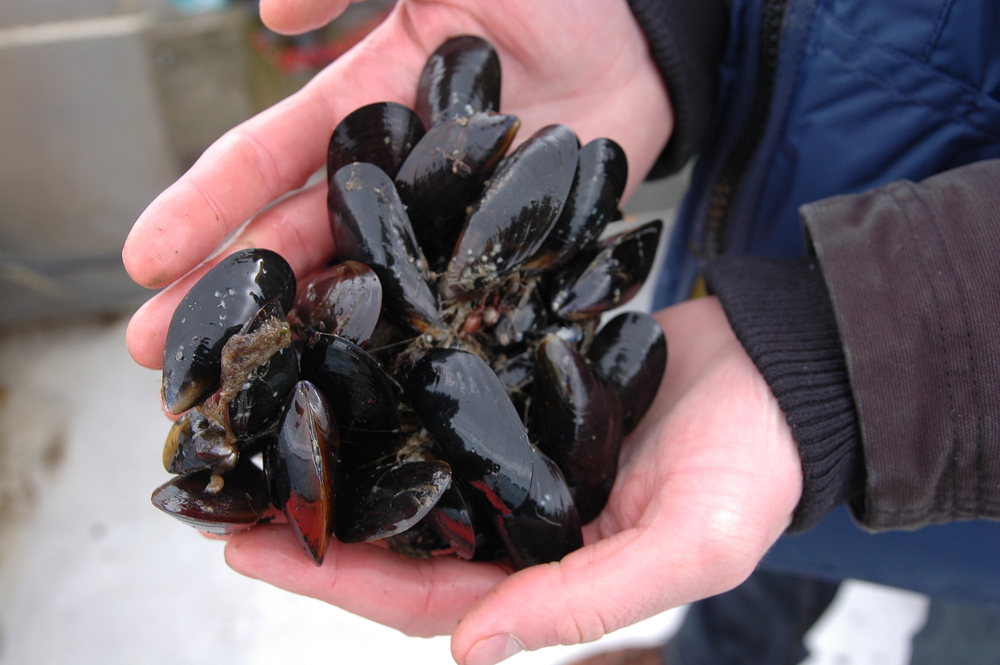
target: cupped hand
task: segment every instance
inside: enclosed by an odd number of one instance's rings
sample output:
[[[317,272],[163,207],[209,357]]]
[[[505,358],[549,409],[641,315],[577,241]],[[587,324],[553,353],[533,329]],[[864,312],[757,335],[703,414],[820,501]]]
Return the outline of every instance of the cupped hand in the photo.
[[[128,349],[139,365],[160,368],[167,325],[174,308],[196,279],[223,253],[215,250],[230,233],[248,219],[254,219],[229,240],[224,253],[251,246],[271,248],[283,255],[300,277],[322,266],[335,253],[325,205],[325,184],[315,185],[260,212],[266,205],[299,188],[324,164],[328,141],[335,126],[350,111],[375,101],[394,101],[413,106],[420,71],[431,53],[449,37],[467,33],[482,36],[497,48],[502,68],[501,110],[521,118],[520,140],[547,124],[560,123],[571,127],[583,142],[605,135],[624,147],[630,166],[628,193],[641,181],[666,143],[672,128],[672,113],[664,85],[639,28],[625,0],[508,0],[503,2],[400,0],[385,21],[353,49],[326,68],[299,92],[227,133],[209,148],[184,176],[154,200],[134,225],[123,250],[124,265],[134,280],[147,287],[171,286],[151,299],[134,315],[127,334]],[[264,17],[285,31],[313,27],[342,11],[347,0],[277,0],[261,3]]]
[[[374,545],[345,545],[332,541],[322,568],[309,562],[287,527],[266,525],[232,537],[226,547],[227,561],[235,570],[300,594],[315,597],[413,635],[452,634],[452,654],[463,665],[491,664],[519,649],[586,642],[670,608],[731,589],[743,581],[788,524],[802,490],[801,462],[789,429],[772,393],[734,336],[716,299],[705,297],[657,313],[669,341],[669,362],[657,399],[623,449],[620,470],[606,508],[585,530],[585,546],[555,563],[531,567],[510,575],[497,565],[446,558],[410,561]]]

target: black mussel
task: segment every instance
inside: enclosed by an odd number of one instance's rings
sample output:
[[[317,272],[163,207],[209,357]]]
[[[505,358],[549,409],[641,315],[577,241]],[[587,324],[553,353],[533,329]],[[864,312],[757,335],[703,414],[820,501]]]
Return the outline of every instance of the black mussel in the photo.
[[[517,117],[492,113],[478,113],[441,122],[430,128],[400,168],[395,184],[422,249],[434,264],[443,263],[450,257],[467,213],[467,209],[512,142],[520,123]]]
[[[478,202],[467,218],[445,274],[444,295],[448,298],[468,298],[485,289],[495,287],[520,268],[521,264],[538,250],[557,219],[568,196],[576,170],[578,143],[576,135],[566,126],[550,125],[538,131],[501,162]]]
[[[533,472],[529,492],[524,502],[514,512],[495,516],[501,539],[506,547],[506,552],[514,569],[519,570],[533,565],[557,561],[573,551],[583,546],[580,518],[563,475],[556,464],[539,451],[533,449]]]
[[[218,409],[206,409],[207,414],[198,407],[189,411],[173,424],[167,436],[163,452],[164,467],[168,472],[176,474],[186,474],[216,468],[216,473],[222,473],[233,468],[239,458],[238,442],[227,431]]]
[[[427,351],[406,368],[403,380],[405,392],[418,416],[438,446],[444,459],[453,467],[454,473],[474,488],[479,498],[498,512],[509,513],[525,500],[531,480],[532,449],[520,418],[496,375],[480,357],[462,350],[438,348]]]
[[[353,162],[360,161],[374,164],[393,178],[411,150],[423,136],[425,129],[417,115],[405,105],[393,102],[377,102],[359,108],[344,117],[335,129],[329,142],[327,164],[327,178],[331,177],[341,168]]]
[[[247,529],[263,519],[269,507],[269,498],[267,485],[263,472],[248,460],[242,460],[232,470],[220,477],[209,470],[175,477],[155,490],[151,498],[153,504],[161,510],[199,530],[217,534],[227,534]]]
[[[298,380],[298,361],[295,350],[292,346],[291,330],[278,301],[270,301],[244,325],[240,332],[232,336],[223,347],[220,398],[220,402],[226,406],[229,428],[233,435],[239,439],[249,439],[273,427],[279,418],[287,396]]]
[[[430,513],[436,509],[437,503],[433,509],[421,520],[400,534],[388,536],[383,540],[390,550],[409,558],[426,559],[439,554],[447,554],[455,550],[432,529],[429,523]]]
[[[581,249],[596,243],[607,224],[616,216],[618,204],[626,186],[628,171],[626,155],[621,147],[611,139],[599,138],[586,144],[580,149],[576,175],[570,195],[559,218],[537,254],[524,265],[527,272],[539,272],[553,270],[568,261]]]
[[[377,274],[382,286],[385,311],[400,323],[421,332],[441,317],[440,308],[424,256],[419,247],[406,213],[393,183],[386,173],[372,164],[356,162],[341,168],[331,179],[328,200],[330,222],[338,257],[342,260],[354,260],[368,265]]]
[[[466,35],[448,39],[430,56],[420,76],[415,106],[415,111],[427,128],[450,118],[468,116],[475,112],[498,111],[500,107],[501,75],[499,58],[491,45],[480,37]]]
[[[556,278],[554,292],[551,299],[551,310],[560,318],[567,320],[579,320],[593,317],[628,302],[636,294],[648,275],[654,263],[663,223],[657,220],[603,241],[596,251],[582,253],[567,266]]]
[[[164,357],[161,393],[164,404],[171,413],[178,414],[201,402],[214,392],[220,385],[222,347],[266,302],[277,299],[286,312],[291,306],[297,289],[294,274],[286,261],[276,253],[265,249],[246,249],[230,255],[209,271],[194,285],[175,310],[168,329]]]
[[[625,435],[632,431],[651,405],[657,393],[665,371],[668,353],[666,339],[662,328],[652,316],[639,312],[625,312],[608,321],[595,337],[588,351],[587,356],[595,370],[607,379],[618,393],[623,408],[624,428]]]
[[[473,494],[475,490],[463,489],[464,484],[459,478],[454,480],[423,521],[445,542],[452,548],[457,556],[466,560],[489,561],[495,560],[504,556],[504,548],[491,518],[477,503],[466,498]]]
[[[431,460],[411,460],[384,465],[373,470],[370,482],[351,483],[340,496],[339,511],[335,531],[338,540],[347,543],[366,542],[402,533],[423,519],[438,501],[451,482],[452,474],[451,468],[446,462]]]
[[[615,478],[623,434],[622,406],[614,389],[607,380],[593,372],[584,358],[574,347],[555,334],[546,336],[538,347],[533,394],[527,425],[540,450],[556,463],[564,475],[578,509],[581,521],[585,524],[596,518],[605,505]]]
[[[538,289],[531,288],[525,290],[517,302],[510,306],[505,307],[494,329],[494,335],[497,342],[502,348],[523,342],[527,335],[546,326],[547,310]]]
[[[391,461],[402,444],[402,439],[397,401],[391,383],[379,364],[360,347],[345,339],[332,335],[317,333],[306,342],[301,353],[301,378],[312,382],[326,398],[330,405],[337,423],[341,441],[340,458],[345,479],[349,483],[369,473],[374,467]]]
[[[265,468],[273,503],[284,512],[306,554],[317,565],[322,564],[329,537],[333,531],[339,483],[339,434],[329,404],[316,387],[307,381],[299,381],[287,398],[287,405],[277,432],[276,443],[265,452]]]
[[[373,270],[364,264],[356,261],[346,261],[315,272],[301,281],[298,295],[288,318],[300,339],[307,339],[315,332],[335,334],[361,346],[365,345],[374,330],[381,311],[382,295],[381,283]]]

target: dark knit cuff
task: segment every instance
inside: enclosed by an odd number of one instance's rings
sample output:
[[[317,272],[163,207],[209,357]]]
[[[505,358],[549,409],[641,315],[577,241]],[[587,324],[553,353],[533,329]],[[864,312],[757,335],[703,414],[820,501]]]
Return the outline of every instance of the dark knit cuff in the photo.
[[[788,532],[802,531],[815,525],[837,505],[863,493],[865,485],[865,470],[858,420],[847,373],[846,362],[833,311],[820,267],[814,259],[766,259],[727,255],[707,263],[706,278],[718,296],[734,332],[769,385],[789,423],[802,458],[805,488]]]
[[[728,3],[723,0],[705,0],[698,2],[683,0],[629,0],[629,4],[645,34],[651,53],[665,81],[674,113],[674,130],[664,151],[648,175],[649,179],[661,178],[677,172],[686,164],[699,148],[709,128],[719,81],[719,66],[728,31]]]

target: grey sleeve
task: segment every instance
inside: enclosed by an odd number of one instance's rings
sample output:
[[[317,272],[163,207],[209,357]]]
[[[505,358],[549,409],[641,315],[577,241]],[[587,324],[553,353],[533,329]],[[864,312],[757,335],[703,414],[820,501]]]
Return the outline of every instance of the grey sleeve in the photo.
[[[867,479],[864,495],[850,502],[858,520],[870,529],[914,528],[931,523],[982,517],[1000,519],[1000,160],[990,160],[945,172],[917,184],[903,180],[862,194],[835,197],[803,206],[802,215],[821,265],[842,341],[861,431]]]

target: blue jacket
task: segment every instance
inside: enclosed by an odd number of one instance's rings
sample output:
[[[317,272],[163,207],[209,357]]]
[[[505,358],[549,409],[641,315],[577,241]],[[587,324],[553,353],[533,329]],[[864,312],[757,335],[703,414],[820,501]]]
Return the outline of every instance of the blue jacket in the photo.
[[[702,24],[698,30],[683,29],[685,34],[709,32],[704,21],[716,21],[715,32],[727,35],[718,62],[718,93],[706,139],[700,144],[690,192],[682,205],[655,303],[661,307],[687,298],[699,271],[700,259],[726,252],[768,257],[797,256],[804,251],[798,207],[829,196],[863,191],[898,179],[921,180],[933,174],[979,160],[1000,157],[1000,4],[993,0],[908,0],[897,2],[834,0],[732,0],[727,13],[707,10],[704,3],[696,3]],[[677,70],[692,78],[702,77],[713,53],[697,55],[703,62],[677,62],[662,57],[663,43],[652,44],[674,97],[687,95],[690,87]],[[669,40],[670,28],[656,32],[656,24],[676,22],[671,3],[632,2],[651,40]],[[678,116],[679,133],[700,122]],[[695,102],[703,105],[693,113],[709,113],[703,99]]]

